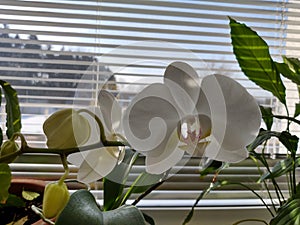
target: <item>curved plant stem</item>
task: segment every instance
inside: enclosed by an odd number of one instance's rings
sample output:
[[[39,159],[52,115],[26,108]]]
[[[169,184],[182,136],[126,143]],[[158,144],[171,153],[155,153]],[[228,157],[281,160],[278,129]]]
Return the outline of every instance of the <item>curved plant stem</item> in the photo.
[[[46,218],[43,214],[42,210],[34,205],[32,205],[31,208],[37,215],[39,215],[42,220],[48,224],[52,225],[56,224],[54,222]]]
[[[289,121],[291,121],[298,124],[299,125],[300,125],[300,121],[292,117],[280,115],[273,115],[274,118],[281,119],[285,119]]]
[[[228,185],[239,185],[249,190],[257,197],[258,197],[266,208],[268,210],[272,217],[274,217],[274,215],[270,208],[269,207],[265,202],[261,196],[255,191],[246,185],[241,183],[236,182],[230,183],[232,182],[228,182]]]
[[[148,195],[154,190],[155,190],[165,182],[168,176],[170,171],[167,171],[164,175],[162,179],[157,183],[156,183],[153,185],[143,193],[136,199],[135,200],[135,201],[131,204],[135,206],[136,205],[144,198]]]
[[[165,182],[165,180],[163,180],[159,182],[150,187],[150,188],[140,195],[139,195],[137,199],[136,198],[132,204],[133,205],[135,206],[136,205],[144,198],[148,195],[154,190],[155,190]]]
[[[102,142],[104,146],[124,146],[124,144],[123,142],[115,141],[109,141],[106,139],[104,126],[103,125],[100,119],[95,114],[90,111],[86,109],[82,109],[78,110],[79,114],[81,112],[86,113],[92,117],[93,118],[94,118],[98,125],[100,130],[100,136],[101,142]]]
[[[65,154],[62,154],[60,155],[61,159],[65,172],[63,176],[59,179],[58,184],[62,185],[69,174],[69,168],[66,156]]]
[[[117,141],[108,141],[104,143],[100,141],[100,142],[94,144],[78,147],[71,148],[65,149],[44,148],[39,148],[31,147],[26,144],[23,144],[19,150],[15,152],[0,157],[0,163],[5,161],[11,158],[13,158],[20,155],[24,153],[32,153],[51,154],[56,154],[60,155],[63,154],[67,156],[73,153],[86,151],[107,146],[121,146],[119,145],[124,146],[124,144]]]
[[[251,221],[256,222],[260,222],[264,224],[268,225],[268,223],[266,221],[258,219],[243,219],[245,220],[241,220],[231,225],[236,225],[246,222],[250,222]]]
[[[271,178],[272,183],[275,189],[275,190],[277,197],[281,203],[280,199],[282,199],[284,202],[284,198],[285,199],[283,194],[278,184],[274,178]],[[262,163],[265,167],[269,173],[272,173],[267,161],[266,160],[264,153],[263,151],[261,156],[256,155],[255,157],[257,157]]]
[[[276,207],[274,201],[270,192],[270,189],[269,189],[267,184],[265,180],[262,182],[264,183],[264,187],[266,188],[268,195],[269,199],[270,198],[272,205],[273,208],[276,212]],[[250,154],[250,158],[254,161],[261,176],[263,175],[261,174],[263,174],[256,158],[257,157],[255,157],[251,155]]]

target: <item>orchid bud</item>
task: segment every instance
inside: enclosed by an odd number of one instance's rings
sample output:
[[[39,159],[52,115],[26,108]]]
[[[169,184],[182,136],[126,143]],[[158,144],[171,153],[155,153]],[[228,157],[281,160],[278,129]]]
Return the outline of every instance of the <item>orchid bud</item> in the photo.
[[[46,218],[50,219],[55,217],[59,215],[59,213],[63,210],[69,199],[70,195],[68,190],[66,184],[62,182],[57,182],[59,183],[50,183],[46,185],[44,193],[43,202],[43,214]]]
[[[44,122],[43,127],[44,132],[47,137],[47,146],[50,148],[64,149],[69,148],[73,148],[85,144],[88,140],[90,136],[90,126],[88,121],[85,117],[81,115],[76,111],[72,109],[64,109],[59,111],[58,111],[53,114]]]
[[[6,141],[2,144],[0,151],[0,157],[3,156],[10,154],[17,151],[19,148],[19,146],[14,141],[10,140]],[[17,158],[15,157],[11,159],[8,159],[10,160],[6,162],[9,163],[15,160]]]

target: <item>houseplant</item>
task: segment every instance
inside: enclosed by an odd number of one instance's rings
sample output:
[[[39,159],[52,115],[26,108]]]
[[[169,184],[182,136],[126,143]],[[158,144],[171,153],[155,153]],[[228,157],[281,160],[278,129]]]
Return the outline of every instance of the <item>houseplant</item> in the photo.
[[[221,180],[217,178],[218,173],[222,172],[222,167],[217,171],[212,167],[205,170],[201,173],[205,174],[212,171],[216,171],[216,178],[209,187],[200,194],[188,216],[187,216],[183,224],[187,224],[193,216],[193,211],[198,202],[213,190],[229,185],[240,185],[254,193],[262,202],[270,214],[271,220],[267,222],[260,218],[255,218],[245,219],[234,223],[239,224],[250,221],[265,224],[275,225],[288,224],[292,225],[296,224],[300,224],[300,193],[299,178],[297,174],[297,168],[299,165],[300,159],[297,152],[299,138],[291,132],[291,126],[294,125],[299,129],[300,122],[297,118],[300,113],[300,104],[296,102],[294,112],[290,112],[286,98],[286,89],[282,77],[290,81],[299,88],[300,82],[300,63],[299,59],[282,56],[282,62],[277,62],[271,57],[268,44],[254,31],[249,27],[234,20],[235,19],[229,18],[230,22],[232,46],[239,65],[246,76],[257,85],[263,89],[268,91],[279,100],[282,105],[286,110],[285,115],[278,115],[273,113],[272,108],[260,107],[265,125],[265,129],[261,128],[257,138],[248,146],[249,156],[257,166],[260,177],[257,182],[262,184],[271,201],[270,205],[266,203],[264,197],[250,188],[246,184],[234,182],[227,180]],[[286,153],[283,159],[279,161],[273,166],[270,165],[265,152],[265,148],[272,137],[284,146]],[[275,118],[286,122],[286,126],[281,130],[277,130],[272,125]],[[278,177],[282,178],[286,177],[286,182],[288,185],[288,194],[284,194],[283,190],[278,182]],[[275,196],[271,194],[269,183],[275,191]]]
[[[47,223],[54,224],[50,219],[55,218],[55,224],[73,224],[75,219],[76,224],[128,224],[132,225],[155,224],[152,218],[144,214],[136,207],[137,203],[166,180],[173,173],[172,168],[180,163],[184,155],[201,155],[209,161],[214,160],[222,160],[229,163],[239,162],[248,156],[245,146],[249,145],[255,138],[260,126],[261,115],[255,99],[238,83],[232,79],[221,75],[209,75],[200,79],[196,71],[189,65],[183,62],[173,62],[166,67],[163,83],[155,83],[147,86],[133,98],[128,107],[123,111],[114,95],[104,90],[99,90],[99,104],[93,108],[85,109],[63,109],[52,114],[44,123],[43,127],[47,140],[47,148],[36,148],[30,147],[22,133],[14,132],[10,139],[10,151],[0,157],[0,162],[7,162],[22,153],[59,154],[66,173],[57,182],[45,188],[43,209],[37,211]],[[103,205],[99,206],[90,192],[85,190],[79,190],[69,197],[64,182],[69,170],[67,161],[79,166],[78,181],[89,183],[102,178],[104,197]],[[132,167],[140,156],[145,157],[145,168],[133,183],[128,184],[127,179]],[[130,205],[126,202],[133,193],[140,193],[139,197]],[[21,147],[15,149],[15,142],[18,138]],[[244,132],[239,132],[242,127]]]
[[[12,162],[16,157],[8,157],[0,163],[0,218],[1,224],[8,224],[12,222],[25,224],[31,224],[40,218],[30,210],[31,204],[41,205],[42,201],[42,194],[45,186],[45,182],[40,180],[16,179],[11,180],[11,175],[8,163]],[[18,101],[17,92],[12,88],[10,84],[2,80],[1,79],[0,83],[6,102],[5,108],[6,110],[6,136],[13,139],[14,133],[19,132],[21,128],[21,115]],[[3,143],[3,134],[1,129],[0,131],[0,146],[1,144],[0,156],[3,157],[18,150],[18,146],[15,143],[8,140]]]

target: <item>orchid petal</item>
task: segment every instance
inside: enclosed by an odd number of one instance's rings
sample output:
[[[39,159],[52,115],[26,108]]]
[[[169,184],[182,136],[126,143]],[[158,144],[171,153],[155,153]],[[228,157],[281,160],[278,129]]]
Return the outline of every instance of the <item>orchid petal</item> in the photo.
[[[103,90],[101,90],[99,94],[98,99],[99,104],[101,113],[102,121],[105,125],[108,130],[109,134],[105,134],[108,136],[112,133],[120,132],[119,127],[120,127],[122,112],[121,113],[121,108],[115,97],[110,92]]]
[[[259,108],[253,96],[248,93],[244,87],[232,79],[221,75],[211,75],[204,78],[201,85],[204,94],[208,101],[211,115],[210,114],[212,125],[211,144],[206,148],[206,157],[212,156],[217,157],[219,159],[213,158],[212,159],[223,161],[220,156],[226,156],[220,151],[235,152],[239,149],[243,149],[254,140],[258,133],[261,121],[261,116]],[[236,161],[233,156],[226,157],[227,162]],[[247,154],[241,151],[241,155],[245,158]],[[216,154],[217,150],[221,152]]]
[[[166,69],[164,75],[164,83],[170,90],[176,102],[180,108],[188,114],[191,114],[195,108],[195,104],[197,101],[199,95],[200,87],[197,81],[199,78],[196,71],[188,64],[183,62],[172,62]]]
[[[90,126],[91,132],[89,139],[86,143],[85,145],[90,145],[99,142],[100,136],[100,130],[98,125],[95,120],[95,118],[91,115],[84,112],[80,113],[88,120]],[[100,111],[99,107],[91,106],[86,110],[88,110],[94,114],[99,118],[100,118]],[[106,129],[105,124],[104,125],[104,129]],[[80,130],[77,132],[81,132]]]
[[[67,157],[67,161],[72,164],[78,167],[80,167],[83,162],[84,162],[85,158],[88,153],[88,151],[81,151],[83,152],[78,152],[71,154]]]
[[[147,87],[134,98],[124,113],[123,122],[123,128],[128,142],[132,148],[145,154],[148,151],[154,151],[159,153],[166,145],[172,132],[177,129],[177,124],[180,120],[180,112],[179,112],[168,88],[162,84],[152,84]]]
[[[161,151],[159,155],[156,154],[154,155],[151,154],[147,155],[145,163],[146,165],[146,172],[153,174],[161,174],[172,168],[174,166],[181,160],[184,154],[184,151],[179,147],[180,143],[179,139],[177,135],[177,131],[175,130],[170,137],[166,146],[165,149],[161,149]]]
[[[247,158],[249,154],[247,153],[249,153],[245,147],[243,147],[235,149],[226,149],[222,146],[220,145],[216,139],[212,137],[212,138],[211,142],[207,145],[204,157],[208,157],[207,158],[219,161],[231,163],[236,163],[241,161]]]
[[[78,180],[86,183],[90,183],[108,175],[114,168],[117,164],[118,162],[118,158],[117,156],[120,150],[116,147],[105,147],[98,149],[90,150],[86,156],[85,155],[85,159],[83,162],[80,166],[77,177]]]

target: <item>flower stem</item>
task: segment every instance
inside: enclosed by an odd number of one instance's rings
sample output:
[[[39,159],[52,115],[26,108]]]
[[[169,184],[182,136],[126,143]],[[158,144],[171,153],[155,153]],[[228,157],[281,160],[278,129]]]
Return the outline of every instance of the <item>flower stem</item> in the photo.
[[[260,195],[255,191],[251,188],[244,184],[237,182],[232,182],[234,183],[229,182],[228,184],[239,185],[247,189],[253,193],[256,197],[258,197],[266,208],[268,210],[272,217],[274,217],[274,215],[270,208],[269,207]]]
[[[62,185],[62,184],[65,180],[69,174],[69,168],[66,155],[64,154],[60,154],[61,159],[65,172],[63,176],[59,179],[58,184],[61,185]]]
[[[269,188],[265,180],[263,181],[264,185],[264,186],[267,191],[269,197],[271,201],[273,209],[276,211],[276,207],[272,196]],[[254,156],[250,155],[250,157],[255,163],[257,167],[258,171],[260,174],[261,177],[263,174],[263,172],[262,172],[257,160],[258,159]]]
[[[90,111],[85,109],[81,109],[77,111],[80,113],[81,112],[86,113],[92,117],[93,118],[94,118],[98,125],[100,130],[100,139],[104,146],[124,146],[124,144],[123,142],[115,141],[109,141],[106,139],[104,126],[103,125],[100,119],[99,119],[97,115],[96,115]]]
[[[300,121],[292,117],[280,115],[273,115],[274,118],[281,119],[285,119],[289,121],[291,121],[297,123],[299,125],[300,125]]]
[[[43,214],[42,210],[34,205],[32,205],[31,208],[33,211],[34,212],[41,217],[42,220],[48,224],[52,225],[56,224],[54,222],[46,218]]]
[[[136,199],[134,201],[132,204],[132,205],[136,206],[140,201],[148,195],[154,190],[155,190],[165,182],[165,180],[163,180],[153,185],[143,193]]]

